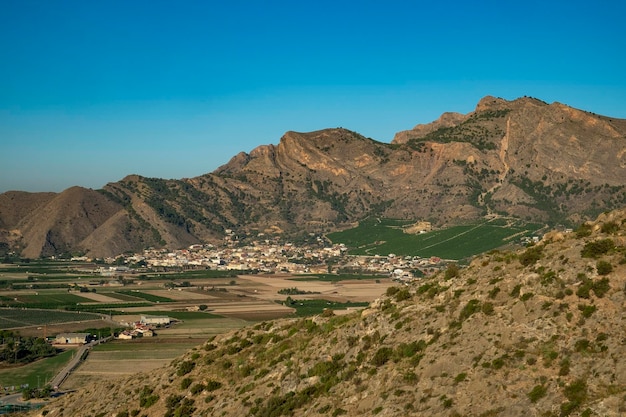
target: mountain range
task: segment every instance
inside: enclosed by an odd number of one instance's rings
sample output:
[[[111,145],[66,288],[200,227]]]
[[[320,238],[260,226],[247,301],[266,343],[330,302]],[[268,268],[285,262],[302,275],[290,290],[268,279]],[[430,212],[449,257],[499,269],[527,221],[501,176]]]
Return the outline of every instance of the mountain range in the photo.
[[[391,143],[380,142],[339,127],[307,133],[287,132],[276,146],[268,144],[238,155],[213,172],[193,178],[170,180],[130,175],[99,190],[72,187],[60,193],[32,193],[13,191],[0,194],[0,253],[12,251],[29,258],[67,254],[84,254],[94,257],[106,257],[150,247],[178,248],[222,239],[228,230],[241,237],[275,233],[295,239],[314,233],[323,233],[349,226],[369,216],[428,221],[439,227],[496,215],[504,215],[547,224],[574,225],[596,217],[599,213],[626,205],[626,120],[593,114],[558,103],[549,104],[535,98],[525,97],[510,101],[489,96],[482,99],[470,114],[445,113],[436,121],[397,133]]]

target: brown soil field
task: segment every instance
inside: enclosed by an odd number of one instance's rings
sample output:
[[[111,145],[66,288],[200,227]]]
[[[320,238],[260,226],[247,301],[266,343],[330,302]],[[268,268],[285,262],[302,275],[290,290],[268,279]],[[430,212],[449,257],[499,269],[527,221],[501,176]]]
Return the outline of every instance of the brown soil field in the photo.
[[[51,335],[55,335],[59,333],[74,332],[90,328],[117,327],[118,323],[107,320],[91,320],[87,321],[83,321],[43,326],[36,326],[24,327],[17,329],[22,336],[29,336],[42,337]]]
[[[94,301],[100,303],[120,303],[124,301],[122,301],[116,298],[111,297],[103,294],[89,292],[85,292],[83,293],[78,293],[76,294],[80,296]]]
[[[196,292],[189,290],[183,289],[177,290],[175,289],[171,290],[149,290],[141,291],[149,294],[154,295],[162,297],[166,297],[177,301],[200,300],[205,300],[214,299],[215,297],[203,292]]]
[[[193,287],[176,290],[161,289],[159,282],[150,282],[151,286],[137,286],[124,288],[169,298],[176,301],[156,304],[147,307],[121,308],[125,315],[115,315],[112,320],[94,320],[46,326],[35,326],[19,329],[23,336],[41,336],[82,330],[87,328],[120,327],[120,322],[134,322],[140,319],[140,312],[194,309],[202,304],[207,305],[207,312],[221,316],[221,318],[210,317],[183,321],[165,328],[156,329],[157,336],[125,342],[119,341],[114,343],[133,343],[118,350],[92,351],[85,361],[71,374],[63,385],[63,389],[73,389],[95,380],[111,380],[141,371],[147,371],[163,366],[186,351],[205,342],[209,337],[257,322],[288,316],[294,309],[275,302],[288,296],[277,292],[282,289],[294,287],[311,294],[299,294],[290,296],[297,299],[322,299],[341,302],[368,302],[380,297],[392,282],[388,279],[329,282],[316,280],[308,281],[294,281],[298,276],[278,274],[272,275],[240,276],[234,280],[195,282]],[[95,303],[120,304],[125,302],[109,296],[105,293],[80,293]],[[336,314],[345,313],[336,310]]]
[[[251,296],[271,301],[283,299],[287,296],[279,294],[278,290],[295,287],[303,291],[314,292],[318,294],[303,294],[294,296],[303,299],[326,299],[334,301],[369,302],[381,296],[391,284],[391,280],[387,279],[371,280],[360,280],[331,282],[321,281],[295,281],[289,278],[297,278],[297,276],[285,275],[251,275],[240,277],[238,281],[242,284],[238,287],[239,291]]]

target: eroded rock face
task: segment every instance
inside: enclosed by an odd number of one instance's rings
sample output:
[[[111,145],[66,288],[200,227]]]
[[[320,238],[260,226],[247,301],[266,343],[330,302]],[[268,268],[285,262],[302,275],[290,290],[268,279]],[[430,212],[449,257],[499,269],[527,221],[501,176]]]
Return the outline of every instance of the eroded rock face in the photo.
[[[149,246],[181,247],[193,243],[221,238],[225,229],[232,229],[244,234],[254,231],[279,230],[284,234],[321,233],[344,227],[370,215],[416,220],[427,220],[438,226],[472,220],[495,213],[552,223],[579,223],[603,211],[626,205],[626,121],[592,114],[557,103],[549,104],[527,97],[511,101],[486,96],[470,114],[446,113],[435,122],[399,133],[391,144],[381,143],[342,128],[328,129],[307,133],[287,132],[277,145],[261,145],[248,154],[242,152],[212,173],[191,179],[164,180],[133,175],[106,186],[99,192],[77,188],[57,196],[50,193],[26,196],[6,193],[0,197],[0,239],[31,257],[67,250],[79,250],[97,256],[117,255],[119,250],[136,250]],[[71,205],[95,206],[85,212]],[[66,203],[51,203],[62,198]]]

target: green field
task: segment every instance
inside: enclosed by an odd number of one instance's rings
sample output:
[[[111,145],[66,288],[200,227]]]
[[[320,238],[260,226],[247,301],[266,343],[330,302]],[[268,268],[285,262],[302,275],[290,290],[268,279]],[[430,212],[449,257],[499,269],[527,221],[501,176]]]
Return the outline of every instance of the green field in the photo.
[[[0,309],[0,328],[5,329],[29,326],[37,326],[55,324],[77,321],[94,320],[100,319],[102,317],[96,314],[60,311],[54,310],[20,309]]]
[[[83,303],[89,303],[93,302],[92,300],[72,294],[62,291],[64,292],[52,292],[33,294],[19,294],[9,299],[4,298],[2,304],[6,306],[22,308],[62,309],[69,307],[74,307],[78,304]]]
[[[0,370],[0,386],[9,386],[29,384],[30,388],[39,386],[43,387],[48,380],[52,379],[71,358],[74,353],[74,348],[61,353],[53,357],[40,360],[27,365],[9,368]]]
[[[140,300],[143,300],[135,296],[126,295],[119,292],[99,292],[100,294],[113,298],[123,301],[132,302],[142,301]]]
[[[542,227],[541,225],[524,223],[520,221],[500,219],[471,224],[456,226],[421,234],[406,234],[396,222],[384,219],[370,218],[360,223],[358,227],[340,232],[329,234],[328,238],[335,243],[343,243],[349,247],[351,255],[384,255],[393,254],[401,256],[413,256],[428,257],[435,256],[446,259],[461,260],[502,246],[517,241],[522,237],[531,235]]]
[[[343,303],[331,301],[315,299],[316,300],[295,300],[288,306],[296,309],[295,315],[299,317],[306,317],[321,314],[325,309],[338,310],[343,310],[348,308],[365,307],[370,304],[366,302],[349,302]],[[279,303],[283,303],[281,300]]]
[[[192,341],[185,343],[165,343],[155,338],[153,343],[137,343],[126,341],[116,341],[100,344],[92,348],[92,353],[107,353],[106,359],[112,361],[121,361],[129,359],[170,359],[184,353],[192,347],[198,345],[197,341]]]
[[[179,272],[165,273],[151,274],[139,275],[138,278],[144,280],[191,280],[196,279],[219,278],[235,278],[239,275],[245,274],[245,271],[215,270],[203,269],[205,270],[192,270]]]
[[[127,296],[140,298],[146,300],[150,302],[158,303],[163,302],[174,302],[175,300],[165,297],[155,295],[142,292],[135,290],[117,290],[116,292]]]
[[[290,280],[297,281],[314,281],[335,282],[353,280],[372,280],[388,278],[388,276],[378,275],[351,274],[350,274],[317,274],[311,275],[299,276],[295,278],[290,278]]]

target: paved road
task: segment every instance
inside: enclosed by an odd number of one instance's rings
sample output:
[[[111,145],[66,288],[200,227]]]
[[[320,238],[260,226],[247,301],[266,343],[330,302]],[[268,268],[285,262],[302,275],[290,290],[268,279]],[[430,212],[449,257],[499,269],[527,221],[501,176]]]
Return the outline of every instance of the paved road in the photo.
[[[93,341],[89,343],[79,347],[72,359],[66,365],[49,383],[51,387],[55,390],[59,390],[61,385],[69,375],[86,357],[87,353],[92,347],[104,342],[111,340],[111,337]]]
[[[50,380],[49,384],[54,390],[58,392],[60,387],[65,380],[74,369],[79,366],[79,365],[86,356],[86,354],[93,346],[111,340],[111,336],[100,340],[93,341],[78,348],[73,357],[59,373],[55,377]],[[17,394],[13,394],[6,396],[0,397],[0,404],[12,404],[23,405],[28,403],[21,400],[23,394],[19,393]]]

